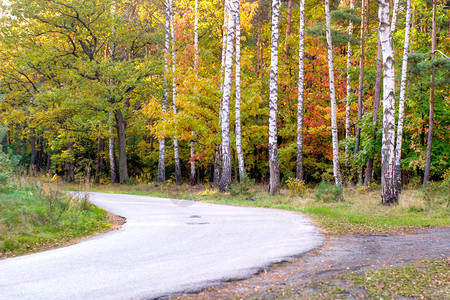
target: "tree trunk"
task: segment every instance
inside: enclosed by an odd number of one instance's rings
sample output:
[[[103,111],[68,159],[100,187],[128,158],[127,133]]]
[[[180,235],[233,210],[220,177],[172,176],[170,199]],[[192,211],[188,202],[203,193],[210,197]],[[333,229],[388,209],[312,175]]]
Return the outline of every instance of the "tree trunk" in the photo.
[[[350,136],[350,130],[351,122],[350,118],[351,98],[351,71],[350,73],[351,65],[351,57],[353,53],[352,50],[352,46],[350,42],[348,42],[347,60],[346,69],[347,67],[346,98],[346,108],[345,131],[345,137],[347,140]],[[347,169],[349,166],[349,150],[347,144],[345,147],[345,165]],[[353,35],[353,25],[352,21],[349,21],[348,33],[350,37]],[[350,8],[354,10],[354,5],[353,0],[350,0]]]
[[[434,125],[434,94],[435,74],[435,70],[433,66],[431,75],[430,94],[430,103],[429,122],[429,126],[427,144],[426,160],[424,176],[423,183],[423,187],[426,187],[429,181],[431,164],[432,144],[433,133]],[[432,35],[432,52],[431,57],[432,61],[435,57],[436,45],[436,0],[433,0],[433,6]]]
[[[166,113],[167,109],[168,93],[169,87],[168,78],[169,74],[170,38],[170,0],[165,0],[165,31],[164,64],[164,88],[162,100],[162,106],[163,118]],[[158,173],[157,182],[161,184],[165,184],[165,138],[164,136],[159,139],[159,150]]]
[[[378,112],[380,104],[381,85],[382,75],[382,67],[383,63],[382,61],[381,44],[380,39],[378,34],[378,39],[377,62],[376,77],[374,99],[372,125],[374,129],[374,134],[372,138],[374,140],[376,139]],[[372,179],[373,168],[374,158],[370,157],[367,162],[364,185],[367,186],[369,185]]]
[[[30,136],[31,153],[30,162],[30,171],[32,171],[32,172],[36,170],[36,138],[33,134],[32,136]]]
[[[105,141],[103,138],[99,137],[98,142],[98,146],[96,162],[96,169],[95,173],[94,182],[98,184],[99,182],[100,173],[102,172],[104,163],[104,151]]]
[[[399,195],[401,192],[402,182],[401,177],[401,160],[402,138],[403,129],[404,113],[404,106],[406,85],[407,67],[408,53],[409,41],[410,27],[411,5],[411,0],[407,0],[406,16],[405,27],[405,35],[403,56],[402,67],[401,84],[399,102],[398,122],[397,129],[397,137],[395,153],[395,160],[394,175],[396,187],[396,193]]]
[[[280,0],[272,0],[272,17],[271,40],[271,58],[270,81],[269,115],[269,139],[268,143],[269,153],[269,167],[270,171],[269,192],[271,195],[275,195],[280,190],[280,183],[279,166],[277,146],[277,101],[278,95],[277,91],[278,77],[278,53],[279,31],[279,13],[281,2]]]
[[[244,160],[241,137],[241,48],[240,44],[241,36],[240,15],[240,11],[239,2],[237,2],[236,13],[236,72],[235,76],[236,84],[236,100],[235,105],[236,125],[236,148],[238,160],[239,173],[239,177],[240,183],[244,181],[246,176],[245,171]]]
[[[173,112],[176,117],[177,112],[177,108],[176,99],[177,95],[176,84],[176,59],[175,46],[174,23],[173,0],[170,0],[170,20],[171,42],[171,47],[172,69],[172,76]],[[182,180],[180,163],[179,154],[178,140],[175,135],[173,143],[174,147],[174,153],[176,182],[177,186],[182,184]]]
[[[111,182],[114,183],[118,183],[118,179],[117,168],[115,158],[115,140],[113,136],[113,129],[112,125],[110,125],[110,129],[109,148],[109,157],[110,161],[111,177]],[[110,112],[110,119],[112,123],[112,115]]]
[[[214,173],[213,177],[214,185],[217,187],[219,187],[221,178],[222,170],[222,145],[220,144],[218,144],[216,148],[216,153],[214,167]]]
[[[389,4],[388,0],[380,0],[379,5],[379,29],[384,68],[383,95],[383,124],[382,153],[382,202],[385,206],[397,203],[398,199],[395,192],[394,169],[394,155],[395,133],[395,90],[393,46],[393,42],[389,26]]]
[[[219,188],[222,193],[227,190],[231,184],[231,156],[230,133],[230,107],[231,89],[233,65],[233,52],[234,44],[235,24],[236,6],[235,0],[229,0],[226,2],[228,19],[227,24],[227,31],[228,31],[226,47],[224,82],[222,110],[222,173]]]
[[[361,17],[361,45],[360,68],[359,78],[358,101],[358,110],[357,121],[361,121],[362,117],[363,107],[364,81],[365,54],[365,27],[366,21],[365,23],[366,15],[366,0],[362,0]],[[359,151],[360,145],[361,129],[360,125],[357,125],[356,132],[354,155],[356,157]]]
[[[305,0],[300,0],[299,23],[299,72],[298,79],[299,77],[298,88],[298,97],[297,120],[297,154],[296,177],[297,179],[302,180],[304,179],[303,162],[303,115],[304,93],[304,53],[305,31]]]
[[[44,150],[44,138],[41,136],[39,140],[39,149],[37,152],[37,170],[39,173],[42,169],[43,164]]]
[[[292,5],[293,1],[291,0],[288,1],[287,14],[286,30],[285,47],[284,60],[286,65],[290,65],[288,64],[289,52],[289,45],[288,40],[290,35],[291,27],[291,23]]]
[[[224,88],[224,73],[226,53],[226,47],[228,32],[227,25],[228,27],[227,16],[227,9],[226,5],[229,0],[225,0],[224,9],[223,30],[222,34],[221,69],[221,80],[220,91],[223,92]],[[222,145],[219,143],[216,148],[214,170],[214,185],[220,189],[220,185],[222,173]],[[220,100],[219,109],[219,132],[222,139],[222,134],[221,127],[222,129],[223,109],[223,96]]]
[[[390,29],[390,30],[392,37],[395,31],[395,30],[397,15],[398,10],[399,0],[394,0],[393,6],[393,10],[392,15]]]
[[[65,181],[68,182],[74,182],[74,168],[75,170],[74,159],[72,158],[73,152],[73,143],[68,143],[68,149],[70,153],[70,161],[65,161],[64,163],[65,177]]]
[[[126,148],[126,134],[125,130],[126,128],[125,121],[120,110],[119,109],[115,111],[116,125],[118,142],[119,162],[119,183],[121,183],[128,179],[127,159]]]
[[[195,8],[194,29],[194,47],[195,51],[194,56],[194,70],[196,78],[197,81],[198,79],[198,59],[199,61],[198,54],[199,49],[198,46],[198,0],[195,0]],[[194,160],[195,152],[195,142],[193,139],[191,142],[191,149],[190,174],[190,183],[191,185],[195,185],[196,174],[195,158]],[[194,140],[195,137],[195,132],[191,130],[191,135]]]
[[[329,6],[329,0],[325,0],[326,29],[327,46],[328,54],[329,78],[329,84],[331,103],[331,122],[333,153],[333,169],[335,184],[338,185],[342,185],[342,180],[341,180],[339,160],[338,140],[337,117],[337,111],[335,93],[334,75],[333,54],[333,50],[331,36],[331,26]]]

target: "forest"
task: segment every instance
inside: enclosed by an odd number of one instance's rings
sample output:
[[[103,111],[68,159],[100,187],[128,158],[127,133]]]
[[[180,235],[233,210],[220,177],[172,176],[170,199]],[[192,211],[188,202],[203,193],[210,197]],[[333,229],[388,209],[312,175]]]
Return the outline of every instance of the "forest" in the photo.
[[[0,131],[2,158],[16,161],[30,172],[58,176],[69,182],[93,182],[102,184],[128,182],[213,184],[224,193],[233,182],[254,181],[269,184],[269,193],[276,194],[287,179],[296,178],[308,184],[317,184],[324,180],[332,181],[337,185],[370,185],[372,181],[381,183],[383,204],[397,203],[402,184],[413,182],[423,183],[450,179],[450,2],[446,0],[344,0],[340,1],[294,0],[152,0],[12,0],[3,2],[0,13]]]

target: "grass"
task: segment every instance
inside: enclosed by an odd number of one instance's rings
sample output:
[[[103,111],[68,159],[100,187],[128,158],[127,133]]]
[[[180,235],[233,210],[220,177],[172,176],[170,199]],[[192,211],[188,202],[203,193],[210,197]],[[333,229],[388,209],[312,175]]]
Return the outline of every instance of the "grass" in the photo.
[[[303,192],[301,196],[291,195],[290,191],[283,189],[278,196],[271,196],[267,194],[267,187],[263,185],[248,184],[244,185],[233,185],[228,193],[219,193],[216,189],[205,186],[197,186],[192,188],[188,185],[178,186],[171,184],[157,186],[153,184],[138,183],[138,184],[94,185],[85,186],[75,185],[63,185],[66,190],[84,190],[101,192],[120,193],[192,200],[233,205],[263,207],[289,210],[301,212],[307,214],[325,231],[332,234],[362,234],[399,232],[424,227],[443,227],[450,226],[449,189],[450,183],[434,184],[426,191],[416,188],[403,189],[399,204],[395,206],[385,206],[381,204],[381,192],[379,187],[375,186],[367,188],[346,188],[343,192],[343,201],[331,202],[317,201],[316,196],[319,190],[310,188]]]
[[[263,295],[251,295],[250,298],[261,299],[269,298],[272,299],[405,299],[448,299],[450,296],[450,262],[449,258],[420,261],[407,266],[386,268],[375,270],[363,271],[340,274],[326,277],[284,287],[274,287],[269,291],[270,297]]]
[[[84,197],[79,198],[70,196],[65,193],[37,184],[19,184],[11,193],[0,193],[0,257],[8,257],[26,253],[39,251],[64,245],[75,239],[87,236],[105,230],[111,226],[107,212],[89,203],[88,198]]]

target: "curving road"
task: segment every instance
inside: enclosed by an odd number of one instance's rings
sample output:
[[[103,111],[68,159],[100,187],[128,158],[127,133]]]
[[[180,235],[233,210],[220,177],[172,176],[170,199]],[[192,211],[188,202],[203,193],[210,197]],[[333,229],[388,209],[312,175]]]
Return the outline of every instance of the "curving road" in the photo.
[[[238,207],[129,195],[91,193],[91,202],[113,213],[127,218],[127,223],[120,229],[82,242],[72,246],[0,261],[0,299],[153,299],[188,292],[192,292],[233,279],[242,279],[270,265],[302,254],[322,244],[322,236],[309,220],[300,214],[285,211],[257,208]]]

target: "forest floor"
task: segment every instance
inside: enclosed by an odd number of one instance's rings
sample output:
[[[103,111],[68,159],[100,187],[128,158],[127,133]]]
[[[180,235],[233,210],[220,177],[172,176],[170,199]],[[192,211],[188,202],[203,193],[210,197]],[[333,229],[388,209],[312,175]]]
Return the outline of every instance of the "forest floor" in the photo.
[[[209,288],[197,294],[184,295],[173,298],[178,300],[205,299],[352,299],[393,298],[448,299],[450,295],[450,228],[432,228],[428,229],[418,229],[413,233],[377,234],[337,235],[328,235],[323,246],[293,261],[277,264],[264,270],[248,279],[229,282],[219,286]]]

